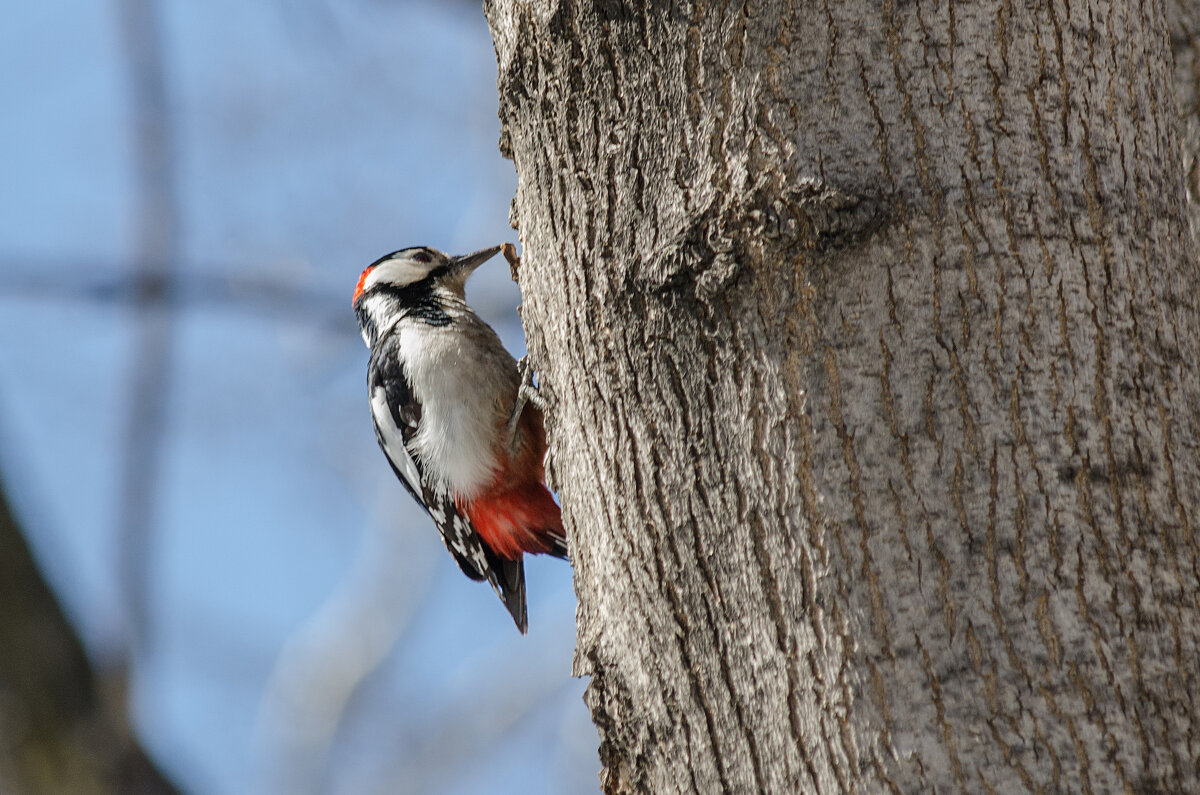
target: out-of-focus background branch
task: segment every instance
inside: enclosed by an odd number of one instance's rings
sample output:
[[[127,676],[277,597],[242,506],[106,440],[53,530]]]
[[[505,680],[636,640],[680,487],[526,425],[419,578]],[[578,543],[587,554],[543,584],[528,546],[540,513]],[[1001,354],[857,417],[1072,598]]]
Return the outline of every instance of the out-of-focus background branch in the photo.
[[[0,484],[0,741],[0,793],[72,793],[78,795],[114,792],[149,795],[176,791],[140,749],[125,719],[122,680],[99,678],[92,669],[81,644],[38,570]]]
[[[158,495],[157,479],[162,463],[167,403],[171,386],[170,353],[174,328],[172,308],[167,300],[175,267],[177,222],[174,150],[157,0],[119,0],[123,49],[127,55],[134,157],[133,224],[136,234],[133,250],[132,306],[134,333],[125,434],[126,446],[119,496],[119,578],[124,590],[123,606],[128,625],[126,647],[134,653],[150,641],[149,594],[153,541],[153,513]]]
[[[481,11],[474,3],[169,3],[162,0],[65,1],[15,8],[0,31],[5,114],[0,123],[6,185],[0,209],[0,477],[9,501],[0,517],[0,748],[0,792],[389,793],[590,791],[596,788],[595,734],[569,671],[574,626],[570,568],[557,560],[529,564],[531,634],[519,637],[487,589],[464,580],[375,447],[365,401],[365,353],[348,304],[360,268],[385,251],[419,243],[461,252],[515,238],[506,221],[515,177],[498,153],[494,53]],[[518,356],[523,351],[514,289],[502,264],[473,276],[468,296]]]

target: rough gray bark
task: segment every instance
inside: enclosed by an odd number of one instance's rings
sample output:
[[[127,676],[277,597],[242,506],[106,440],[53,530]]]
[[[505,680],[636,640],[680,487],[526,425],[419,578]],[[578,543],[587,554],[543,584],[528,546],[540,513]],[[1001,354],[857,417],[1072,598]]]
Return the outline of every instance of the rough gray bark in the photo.
[[[1194,791],[1200,788],[1200,560],[1200,313],[1200,274],[1188,225],[1164,7],[1092,0],[1069,3],[665,3],[491,0],[485,5],[498,52],[502,144],[520,178],[512,212],[525,248],[519,276],[529,348],[547,400],[552,469],[569,528],[579,601],[577,671],[593,678],[586,698],[599,728],[607,792],[981,791]]]

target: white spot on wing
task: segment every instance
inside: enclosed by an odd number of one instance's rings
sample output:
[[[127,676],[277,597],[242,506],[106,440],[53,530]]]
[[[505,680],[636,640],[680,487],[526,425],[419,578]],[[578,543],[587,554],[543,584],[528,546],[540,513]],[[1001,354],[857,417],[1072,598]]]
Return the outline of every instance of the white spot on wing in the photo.
[[[464,556],[469,558],[476,569],[481,572],[485,573],[489,571],[489,565],[485,555],[481,546],[477,544],[468,552],[467,550],[462,550]],[[463,537],[467,537],[472,534],[472,530],[466,520],[460,515],[456,515],[455,520],[456,529]]]
[[[382,440],[385,453],[416,494],[423,494],[420,474],[404,443],[403,437],[395,422],[387,401],[386,390],[381,386],[376,386],[371,396],[371,411]]]

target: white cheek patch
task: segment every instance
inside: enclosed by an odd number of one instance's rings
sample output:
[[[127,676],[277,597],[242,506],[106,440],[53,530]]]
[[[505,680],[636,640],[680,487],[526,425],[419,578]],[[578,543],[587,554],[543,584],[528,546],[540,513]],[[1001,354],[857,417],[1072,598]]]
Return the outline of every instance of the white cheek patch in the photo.
[[[371,408],[374,420],[382,440],[385,453],[410,486],[415,494],[422,495],[423,491],[420,473],[417,468],[407,449],[402,435],[394,420],[388,404],[386,390],[381,386],[376,386],[371,397]]]
[[[363,288],[365,292],[380,283],[386,283],[401,287],[420,281],[429,275],[431,269],[429,264],[421,263],[411,260],[390,260],[375,267],[364,281]]]

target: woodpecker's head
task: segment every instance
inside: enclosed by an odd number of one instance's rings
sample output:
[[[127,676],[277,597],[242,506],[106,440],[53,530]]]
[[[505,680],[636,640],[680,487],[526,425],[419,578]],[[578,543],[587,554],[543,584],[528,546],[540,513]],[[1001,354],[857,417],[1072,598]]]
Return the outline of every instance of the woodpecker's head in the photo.
[[[499,251],[500,247],[492,247],[462,256],[451,256],[430,247],[413,247],[394,252],[378,259],[363,271],[357,283],[353,298],[353,304],[365,341],[371,346],[378,330],[391,318],[409,311],[417,313],[428,322],[438,325],[450,322],[440,302],[448,298],[464,299],[465,282],[473,271]]]

